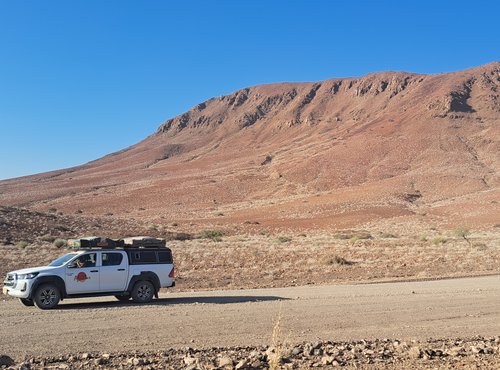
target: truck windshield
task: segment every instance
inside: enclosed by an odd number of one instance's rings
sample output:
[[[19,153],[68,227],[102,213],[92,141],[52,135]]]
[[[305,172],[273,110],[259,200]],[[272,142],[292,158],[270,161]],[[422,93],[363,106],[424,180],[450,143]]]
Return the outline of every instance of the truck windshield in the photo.
[[[69,253],[65,255],[58,258],[50,263],[49,266],[61,266],[77,255],[77,253]]]

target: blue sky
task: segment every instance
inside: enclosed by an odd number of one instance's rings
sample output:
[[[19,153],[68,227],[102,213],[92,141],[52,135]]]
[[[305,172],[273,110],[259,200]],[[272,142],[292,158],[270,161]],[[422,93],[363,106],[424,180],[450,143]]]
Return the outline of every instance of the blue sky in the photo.
[[[282,81],[314,81],[336,77],[357,76],[376,71],[397,70],[424,73],[436,73],[458,70],[500,60],[500,28],[498,24],[500,2],[494,1],[274,1],[269,0],[237,1],[105,1],[85,0],[63,1],[22,1],[0,0],[0,180],[81,164],[138,142],[153,132],[164,120],[181,113],[200,102],[247,86]]]

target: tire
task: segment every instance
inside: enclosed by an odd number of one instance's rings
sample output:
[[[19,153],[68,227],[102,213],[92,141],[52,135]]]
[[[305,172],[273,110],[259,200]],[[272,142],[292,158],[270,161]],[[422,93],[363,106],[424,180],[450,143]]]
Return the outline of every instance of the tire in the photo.
[[[28,306],[29,307],[34,306],[34,304],[33,300],[23,298],[19,298],[19,300],[24,306]]]
[[[115,295],[115,298],[122,302],[126,302],[130,300],[131,296],[129,295]]]
[[[48,283],[50,284],[44,284],[38,287],[33,297],[34,304],[41,309],[51,309],[55,308],[58,304],[60,300],[61,296],[60,292],[56,285]]]
[[[141,280],[137,282],[134,286],[132,290],[131,295],[133,301],[139,303],[146,303],[150,302],[153,298],[155,293],[155,289],[153,285],[150,281]]]

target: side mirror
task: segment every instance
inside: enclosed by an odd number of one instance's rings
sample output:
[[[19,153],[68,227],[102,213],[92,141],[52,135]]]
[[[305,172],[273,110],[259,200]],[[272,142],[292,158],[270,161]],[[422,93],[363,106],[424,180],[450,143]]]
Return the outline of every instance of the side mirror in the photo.
[[[72,261],[74,262],[70,262],[67,266],[67,268],[76,268],[76,261]]]

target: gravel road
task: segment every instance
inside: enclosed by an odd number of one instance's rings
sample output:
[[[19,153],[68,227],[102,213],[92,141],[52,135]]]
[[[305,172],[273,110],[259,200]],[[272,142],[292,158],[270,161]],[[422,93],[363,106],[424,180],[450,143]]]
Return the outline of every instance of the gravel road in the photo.
[[[476,335],[491,336],[500,334],[500,276],[448,280],[357,285],[314,286],[268,289],[172,293],[164,292],[148,306],[117,302],[111,297],[63,301],[57,310],[46,311],[25,307],[15,300],[0,301],[0,354],[7,354],[12,357],[57,355],[67,353],[159,350],[189,346],[198,348],[261,345],[270,344],[274,324],[280,312],[282,333],[290,343],[319,340],[349,340],[367,338],[389,338],[410,339],[471,337]]]

